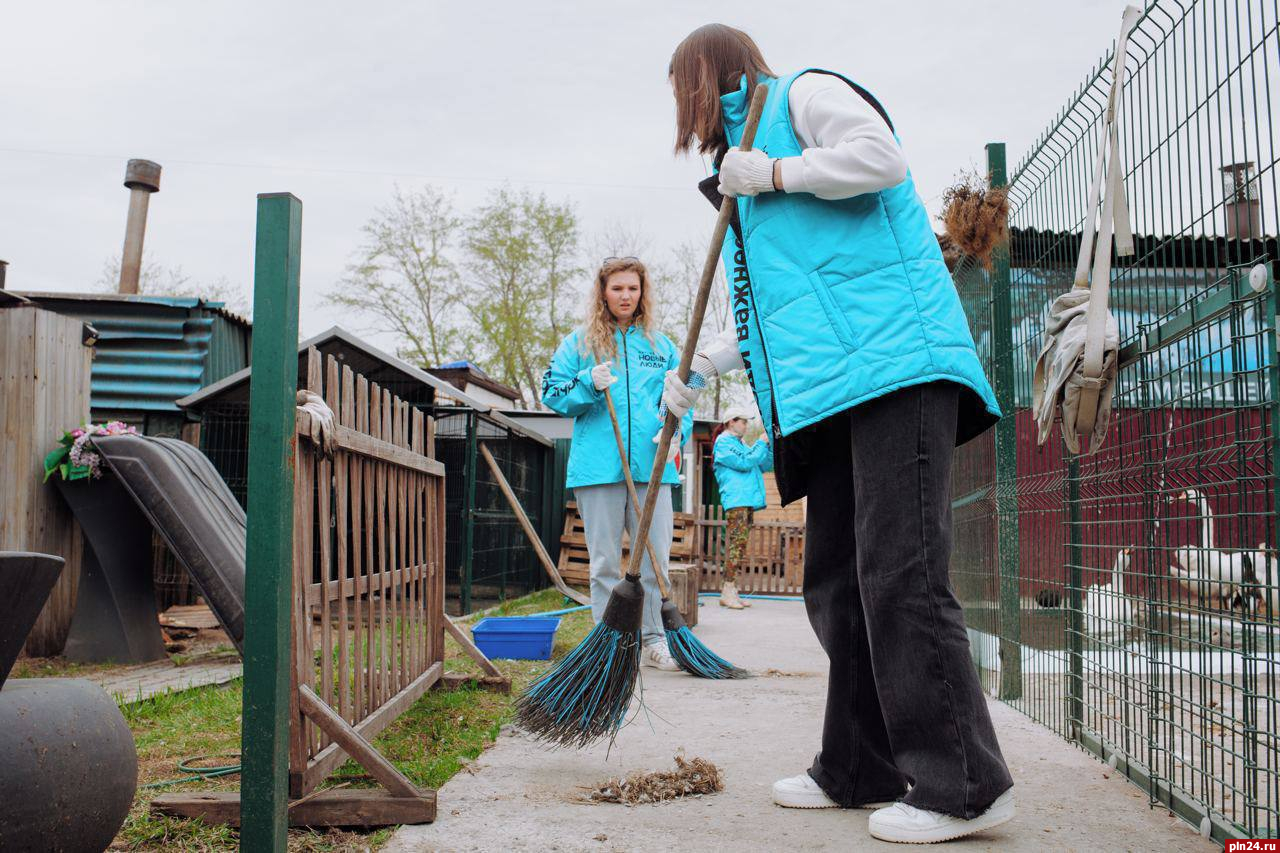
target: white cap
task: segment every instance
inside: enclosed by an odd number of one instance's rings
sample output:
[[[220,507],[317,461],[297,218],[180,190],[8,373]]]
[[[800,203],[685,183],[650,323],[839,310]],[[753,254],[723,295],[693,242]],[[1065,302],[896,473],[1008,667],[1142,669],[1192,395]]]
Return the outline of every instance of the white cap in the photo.
[[[731,405],[725,410],[720,419],[720,423],[727,423],[732,420],[739,418],[749,421],[755,420],[757,418],[754,406],[742,405]]]

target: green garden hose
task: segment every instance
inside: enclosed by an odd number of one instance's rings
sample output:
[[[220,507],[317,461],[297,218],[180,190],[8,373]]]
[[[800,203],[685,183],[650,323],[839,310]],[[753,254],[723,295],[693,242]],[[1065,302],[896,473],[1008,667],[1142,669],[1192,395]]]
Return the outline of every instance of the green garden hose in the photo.
[[[232,757],[240,759],[240,753],[227,753],[192,757],[181,760],[177,766],[180,771],[191,775],[176,779],[158,781],[139,786],[143,789],[150,789],[164,787],[193,781],[213,779],[224,776],[237,774],[241,773],[241,764],[235,764],[204,766],[196,766],[195,762]]]

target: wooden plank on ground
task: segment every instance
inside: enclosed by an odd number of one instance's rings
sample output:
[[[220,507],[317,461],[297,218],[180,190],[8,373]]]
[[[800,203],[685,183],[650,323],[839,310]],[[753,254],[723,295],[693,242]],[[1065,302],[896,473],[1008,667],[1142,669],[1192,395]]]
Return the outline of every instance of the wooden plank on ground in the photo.
[[[323,827],[335,826],[371,828],[404,824],[427,823],[434,821],[437,808],[436,791],[422,790],[417,797],[398,797],[381,790],[339,789],[318,792],[296,805],[289,805],[288,816],[290,826]],[[160,795],[150,802],[152,814],[186,818],[199,818],[207,823],[240,826],[240,792],[204,792]]]
[[[446,614],[444,618],[444,626],[446,630],[454,639],[468,656],[472,658],[489,676],[501,678],[505,677],[501,672],[474,643],[472,638],[468,636],[466,630],[455,624]]]

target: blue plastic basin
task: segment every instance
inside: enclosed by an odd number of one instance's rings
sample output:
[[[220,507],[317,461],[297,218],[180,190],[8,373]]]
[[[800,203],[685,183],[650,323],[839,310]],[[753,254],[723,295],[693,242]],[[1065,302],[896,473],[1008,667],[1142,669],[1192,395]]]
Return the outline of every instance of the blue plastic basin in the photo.
[[[486,617],[475,625],[472,630],[474,640],[478,648],[490,659],[513,659],[548,660],[551,656],[555,634],[561,621],[559,617]]]

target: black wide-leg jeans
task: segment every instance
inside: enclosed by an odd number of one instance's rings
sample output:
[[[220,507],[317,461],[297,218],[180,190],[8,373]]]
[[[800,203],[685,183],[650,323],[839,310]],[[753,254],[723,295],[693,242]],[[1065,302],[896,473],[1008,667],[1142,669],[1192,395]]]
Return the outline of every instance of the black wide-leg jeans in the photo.
[[[950,481],[960,387],[946,381],[905,388],[823,421],[814,428],[807,508],[804,597],[810,622],[831,662],[821,749],[808,773],[833,800],[845,807],[901,798],[912,806],[964,818],[976,817],[1012,785],[971,656],[961,607],[950,585],[951,514]]]

